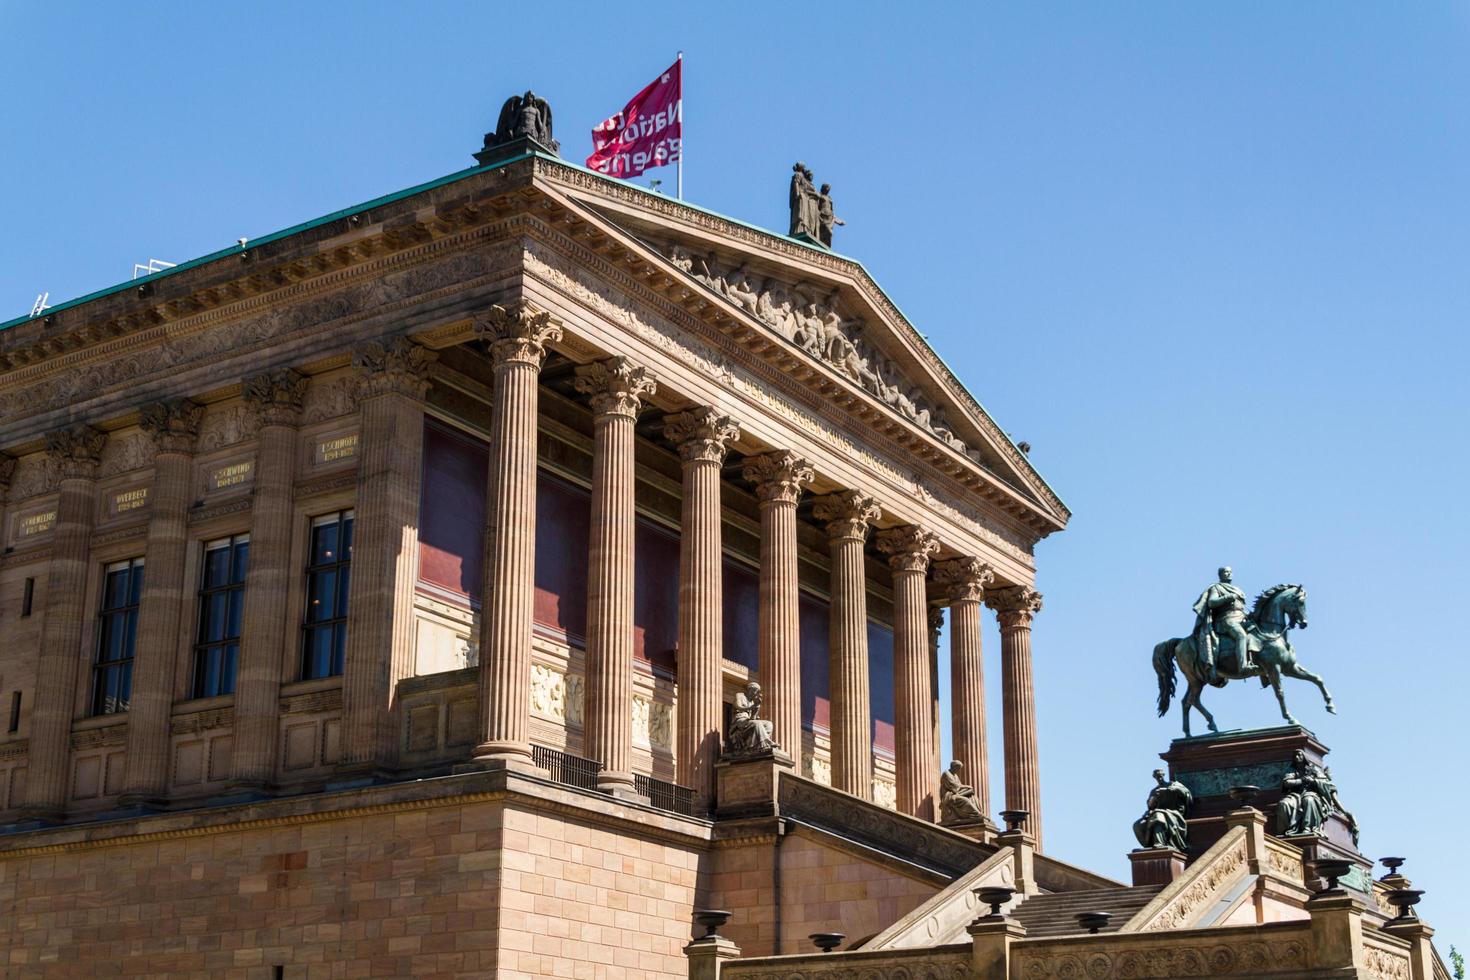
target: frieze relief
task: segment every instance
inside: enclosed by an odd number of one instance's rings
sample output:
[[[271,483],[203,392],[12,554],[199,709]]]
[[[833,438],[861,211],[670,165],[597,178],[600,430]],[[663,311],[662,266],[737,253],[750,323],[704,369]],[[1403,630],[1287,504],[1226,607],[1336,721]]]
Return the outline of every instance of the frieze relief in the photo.
[[[820,437],[825,443],[861,462],[865,468],[880,473],[894,483],[899,492],[923,499],[928,505],[1029,568],[1032,564],[1032,542],[1011,528],[975,510],[961,510],[953,496],[936,494],[913,475],[902,471],[859,446],[822,421],[772,393],[768,386],[732,366],[730,359],[695,341],[666,320],[645,318],[630,307],[625,297],[604,281],[584,271],[579,264],[570,271],[532,247],[525,256],[527,270],[556,289],[659,348],[674,359],[759,402],[784,419]]]
[[[222,322],[228,314],[216,311],[160,329],[181,331],[154,344],[144,335],[82,352],[93,363],[73,364],[70,357],[39,368],[52,376],[27,387],[0,393],[0,420],[27,417],[83,401],[125,386],[276,343],[285,337],[307,333],[350,317],[358,319],[380,315],[396,304],[427,298],[426,294],[486,275],[520,254],[516,243],[503,243],[496,248],[469,247],[437,262],[426,263],[423,258],[447,248],[468,245],[470,241],[442,241],[346,272],[295,285],[245,304],[247,308],[275,303],[263,312]],[[325,294],[319,293],[350,278],[363,280]],[[419,266],[392,272],[392,266],[417,260]],[[305,298],[290,302],[292,294]]]
[[[203,454],[254,438],[257,426],[256,414],[244,403],[236,403],[222,409],[206,413],[201,423],[197,444],[197,452]]]
[[[927,950],[893,954],[878,958],[867,956],[855,963],[842,956],[833,957],[831,962],[803,958],[777,966],[772,966],[757,960],[748,964],[736,959],[723,966],[719,974],[732,980],[968,980],[976,975],[971,968],[971,954],[968,949],[962,952]]]
[[[54,462],[47,453],[35,453],[18,458],[7,495],[9,501],[17,501],[56,491],[58,484],[58,475]]]
[[[772,329],[777,334],[848,378],[894,411],[974,461],[983,462],[979,453],[969,449],[944,421],[943,412],[910,381],[864,335],[864,321],[840,313],[831,290],[807,284],[789,285],[771,277],[751,275],[742,267],[724,270],[710,259],[696,256],[678,244],[668,248],[667,258],[677,268]]]
[[[154,461],[154,448],[152,439],[145,433],[140,431],[120,438],[115,436],[108,439],[101,451],[97,477],[103,478],[129,471],[151,467]]]
[[[303,401],[301,424],[307,425],[351,414],[357,411],[355,388],[356,378],[342,377],[327,381],[313,381],[308,388]]]
[[[896,784],[892,781],[881,779],[874,779],[872,784],[873,802],[880,806],[890,810],[897,810],[896,797]]]
[[[547,664],[533,662],[531,666],[531,708],[534,715],[574,728],[580,728],[583,722],[584,700],[584,685],[582,676],[574,674],[568,675],[558,668]]]
[[[1141,931],[1150,932],[1169,931],[1185,928],[1201,909],[1238,876],[1244,873],[1247,856],[1245,844],[1243,840],[1219,856],[1198,874],[1188,886],[1153,916]]]
[[[1146,980],[1161,978],[1244,975],[1252,976],[1300,971],[1307,967],[1307,946],[1302,940],[1288,939],[1277,941],[1253,941],[1237,944],[1173,944],[1139,948],[1108,948],[1078,952],[1017,949],[1013,975],[1023,980]]]
[[[1367,975],[1378,980],[1410,980],[1411,974],[1410,958],[1405,954],[1380,948],[1376,946],[1366,945],[1364,951],[1364,964]]]

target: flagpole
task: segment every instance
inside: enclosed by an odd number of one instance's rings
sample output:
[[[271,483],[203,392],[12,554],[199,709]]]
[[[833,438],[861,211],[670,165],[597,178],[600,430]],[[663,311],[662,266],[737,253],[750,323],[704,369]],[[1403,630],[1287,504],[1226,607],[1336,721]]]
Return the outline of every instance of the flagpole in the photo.
[[[681,141],[680,156],[677,163],[676,196],[681,201],[683,196],[683,152],[682,129],[682,64],[684,55],[681,49],[676,56],[680,70],[680,79]]]

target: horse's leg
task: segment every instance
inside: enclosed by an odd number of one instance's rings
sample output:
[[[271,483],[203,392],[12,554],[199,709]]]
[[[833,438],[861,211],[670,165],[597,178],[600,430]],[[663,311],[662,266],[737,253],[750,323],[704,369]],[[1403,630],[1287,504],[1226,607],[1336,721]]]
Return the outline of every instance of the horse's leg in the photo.
[[[1317,685],[1324,698],[1326,710],[1330,713],[1336,714],[1334,701],[1321,677],[1308,670],[1295,661],[1282,665],[1281,669],[1282,673],[1295,678],[1310,681]]]
[[[1194,694],[1193,682],[1189,681],[1189,687],[1184,695],[1180,700],[1183,723],[1183,731],[1185,739],[1190,737],[1190,717],[1191,705]]]
[[[1292,715],[1287,707],[1281,683],[1281,671],[1272,665],[1266,668],[1268,678],[1279,703],[1284,718],[1289,724],[1300,724]]]
[[[1212,733],[1217,733],[1219,730],[1211,714],[1208,709],[1204,707],[1200,698],[1204,685],[1203,679],[1195,682],[1191,686],[1191,693],[1195,706],[1205,718],[1209,729]]]

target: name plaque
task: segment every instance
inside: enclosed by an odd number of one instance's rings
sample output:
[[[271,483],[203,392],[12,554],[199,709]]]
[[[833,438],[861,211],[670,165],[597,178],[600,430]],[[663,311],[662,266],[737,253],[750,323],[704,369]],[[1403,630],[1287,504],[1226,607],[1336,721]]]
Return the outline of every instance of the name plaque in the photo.
[[[241,486],[250,482],[253,478],[254,460],[247,460],[214,468],[209,471],[207,477],[207,490],[213,491]]]
[[[53,510],[31,514],[23,517],[18,521],[18,538],[28,538],[45,533],[53,529],[57,519],[57,511]]]
[[[353,458],[357,455],[359,436],[356,432],[320,440],[316,443],[315,454],[315,464],[323,465],[342,461]]]
[[[140,487],[111,494],[109,502],[110,514],[114,516],[141,509],[148,505],[150,491],[148,487]]]

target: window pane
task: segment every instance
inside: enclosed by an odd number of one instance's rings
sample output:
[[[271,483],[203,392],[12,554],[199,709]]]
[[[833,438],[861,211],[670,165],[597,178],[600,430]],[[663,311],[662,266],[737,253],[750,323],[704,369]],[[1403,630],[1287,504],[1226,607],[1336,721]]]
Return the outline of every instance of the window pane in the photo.
[[[245,581],[248,564],[249,541],[237,544],[234,549],[234,565],[231,577],[231,581],[238,584]]]
[[[125,663],[118,668],[119,679],[117,688],[118,706],[116,710],[123,711],[128,710],[130,699],[132,667],[131,661]]]
[[[235,682],[236,666],[239,648],[237,644],[228,644],[222,649],[220,671],[220,688],[218,693],[223,694],[233,693],[235,689]]]
[[[337,593],[337,617],[343,617],[347,616],[351,566],[346,564],[339,572],[339,585]]]
[[[132,570],[130,576],[130,591],[128,604],[134,606],[139,605],[143,581],[144,568],[140,562]]]
[[[332,676],[342,675],[344,668],[344,664],[346,629],[345,623],[340,623],[332,628],[333,646],[331,668],[330,672]]]
[[[341,560],[350,560],[352,548],[354,523],[353,518],[349,517],[343,523],[344,527],[343,534],[343,551]]]
[[[242,589],[237,588],[228,591],[228,609],[224,636],[230,638],[239,638],[241,634],[244,598]]]
[[[136,630],[137,620],[137,609],[133,608],[122,615],[122,629],[124,633],[123,656],[130,661],[135,655]]]
[[[336,614],[336,591],[337,573],[333,571],[322,571],[311,574],[307,614],[308,622],[319,622],[333,618]]]
[[[128,573],[123,571],[109,573],[105,581],[103,610],[117,609],[125,605],[128,592]]]
[[[311,565],[321,565],[331,563],[337,560],[339,523],[334,522],[316,527],[313,532],[313,544],[311,560]]]
[[[227,621],[227,609],[231,593],[217,592],[205,596],[202,601],[201,642],[216,642],[224,638],[224,631]]]
[[[227,547],[208,548],[205,553],[205,564],[202,584],[204,588],[213,588],[226,583],[230,565],[231,549]]]
[[[308,634],[307,676],[313,678],[327,676],[330,669],[333,638],[333,630],[329,627],[312,629]]]

